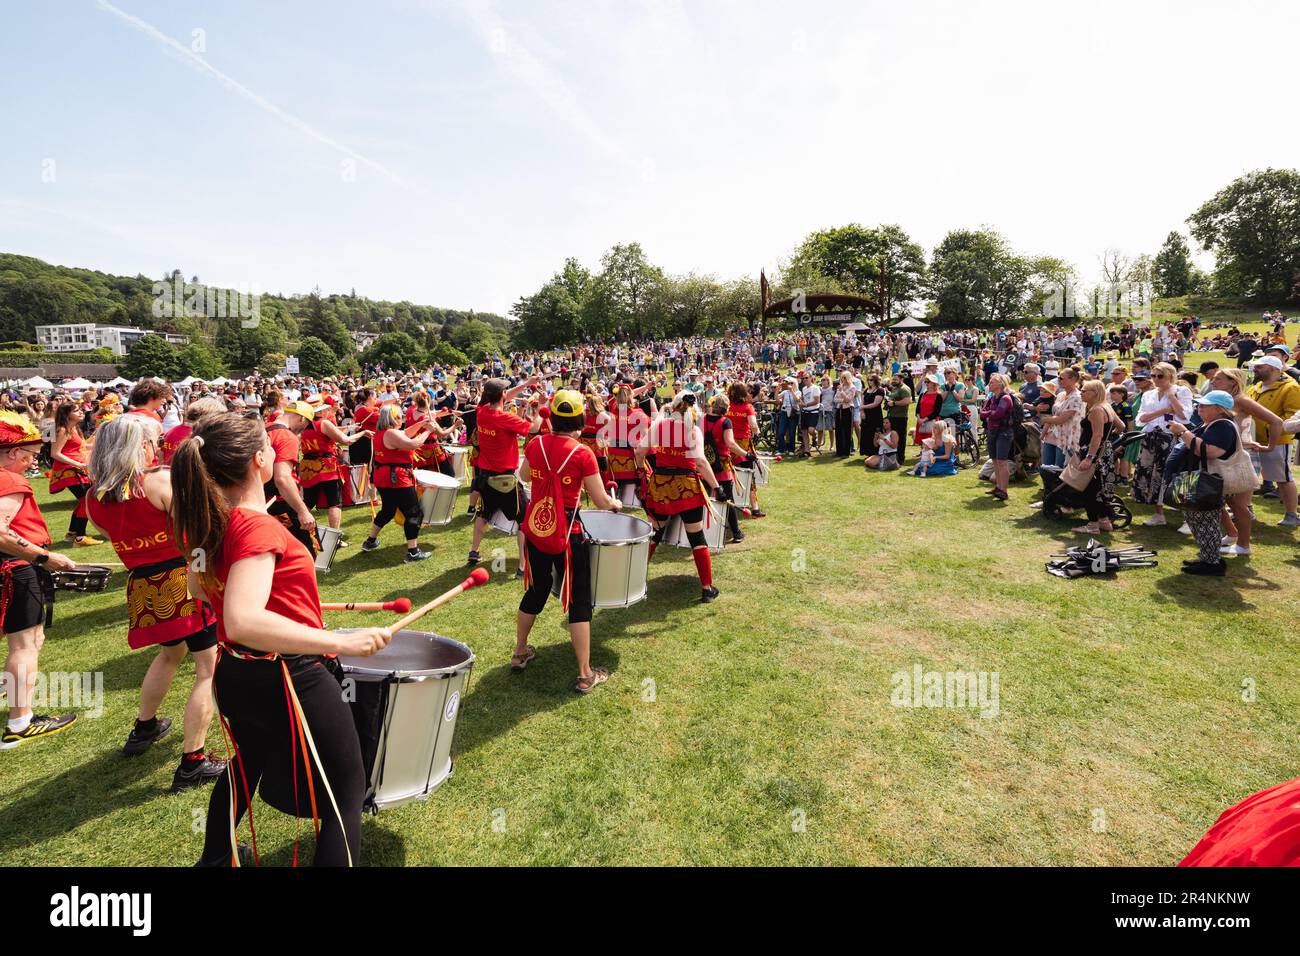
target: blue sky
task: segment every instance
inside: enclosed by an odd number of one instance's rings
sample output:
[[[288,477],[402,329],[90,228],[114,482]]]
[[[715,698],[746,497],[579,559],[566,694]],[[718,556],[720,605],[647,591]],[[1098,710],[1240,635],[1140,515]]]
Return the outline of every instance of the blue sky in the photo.
[[[0,24],[0,249],[109,272],[159,274],[176,266],[209,282],[288,292],[323,290],[503,312],[575,255],[590,265],[614,242],[639,240],[658,265],[730,278],[770,269],[810,230],[853,221],[900,223],[929,249],[951,228],[993,224],[1024,252],[1061,254],[1090,276],[1104,247],[1152,253],[1201,201],[1248,169],[1298,165],[1300,134],[1293,120],[1297,4],[1281,3],[764,2],[725,0],[561,3],[387,0],[253,3],[138,0],[8,0]]]

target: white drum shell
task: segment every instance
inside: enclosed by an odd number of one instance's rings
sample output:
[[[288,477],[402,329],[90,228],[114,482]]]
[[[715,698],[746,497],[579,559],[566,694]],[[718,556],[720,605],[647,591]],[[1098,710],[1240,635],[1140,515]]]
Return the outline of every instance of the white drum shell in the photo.
[[[751,501],[751,494],[756,473],[751,469],[733,468],[734,480],[733,490],[735,503],[739,508],[749,508]]]
[[[462,484],[467,483],[468,471],[467,465],[469,446],[443,446],[450,457],[455,478]]]
[[[650,540],[654,532],[650,523],[634,516],[601,511],[583,511],[581,518],[588,535],[594,540],[588,546],[593,608],[608,609],[629,607],[646,599]],[[551,591],[557,598],[561,592],[562,577],[554,576]]]
[[[711,518],[707,515],[703,531],[706,543],[713,554],[723,552],[726,541],[729,537],[724,508],[715,503],[716,515]],[[673,546],[690,549],[691,545],[688,538],[684,523],[679,515],[673,515],[665,528],[664,542]]]
[[[325,525],[317,524],[316,529],[317,538],[321,547],[315,558],[315,567],[318,572],[325,572],[329,571],[340,541],[342,537],[341,529],[334,529]]]
[[[378,495],[367,473],[369,467],[365,465],[352,465],[347,467],[347,478],[351,501],[355,504],[365,504],[378,500]],[[364,487],[364,494],[361,492]]]
[[[439,635],[403,631],[394,636],[416,635],[463,650],[466,659],[454,666],[429,671],[373,673],[382,666],[382,652],[369,658],[340,659],[345,675],[354,681],[382,682],[390,684],[379,749],[369,782],[368,801],[377,810],[425,799],[452,774],[451,753],[455,729],[465,689],[475,658],[467,646]]]
[[[422,516],[422,524],[426,526],[446,526],[452,522],[456,498],[461,484],[454,478],[438,472],[418,469],[415,474],[420,493]]]

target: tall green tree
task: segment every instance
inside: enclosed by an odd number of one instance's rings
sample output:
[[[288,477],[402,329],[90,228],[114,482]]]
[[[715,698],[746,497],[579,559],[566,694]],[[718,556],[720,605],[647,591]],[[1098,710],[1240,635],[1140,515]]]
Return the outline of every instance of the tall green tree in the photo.
[[[1173,297],[1187,295],[1193,291],[1195,268],[1191,259],[1189,247],[1185,238],[1178,231],[1171,231],[1161,248],[1152,261],[1152,269],[1155,294],[1160,297]]]
[[[612,320],[615,333],[623,337],[638,337],[655,332],[659,317],[654,308],[657,302],[656,287],[664,278],[662,270],[649,262],[640,244],[634,243],[615,245],[603,257],[599,285],[608,319]]]
[[[803,240],[782,273],[782,286],[787,293],[797,287],[809,292],[845,292],[875,299],[880,298],[884,316],[891,319],[906,303],[921,297],[926,269],[924,251],[899,225],[892,224],[871,228],[854,223],[812,233]]]
[[[169,343],[161,336],[154,334],[148,334],[140,338],[130,349],[119,368],[125,377],[135,379],[158,376],[170,382],[180,378],[178,357],[176,347]]]
[[[314,377],[333,376],[339,373],[339,357],[331,347],[319,338],[308,336],[302,340],[297,352],[301,373]]]
[[[177,373],[180,378],[192,376],[206,380],[227,375],[228,369],[215,348],[200,340],[193,339],[177,351]]]
[[[424,353],[418,343],[409,335],[403,332],[390,332],[380,336],[361,356],[363,363],[368,366],[384,365],[388,369],[396,371],[405,371],[415,369],[424,365]]]
[[[354,353],[354,344],[347,327],[335,312],[333,303],[322,300],[318,286],[307,296],[306,307],[306,314],[300,323],[300,330],[304,340],[309,337],[315,338],[327,345],[337,357],[343,357]]]
[[[1225,291],[1235,291],[1265,303],[1280,303],[1289,296],[1300,272],[1300,170],[1271,168],[1242,175],[1216,194],[1188,218],[1192,236],[1216,257],[1216,285],[1236,287]]]
[[[937,308],[937,318],[942,325],[967,326],[981,324],[998,325],[1020,318],[1025,313],[1027,296],[1030,290],[1031,263],[1011,250],[1004,238],[991,229],[951,231],[935,249],[929,271],[929,290]]]

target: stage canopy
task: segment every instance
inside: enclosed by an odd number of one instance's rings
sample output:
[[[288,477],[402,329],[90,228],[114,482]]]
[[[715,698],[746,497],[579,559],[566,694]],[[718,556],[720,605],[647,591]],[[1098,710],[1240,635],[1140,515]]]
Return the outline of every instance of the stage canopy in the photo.
[[[926,330],[931,329],[929,325],[915,318],[906,318],[889,327],[892,329],[903,330]]]

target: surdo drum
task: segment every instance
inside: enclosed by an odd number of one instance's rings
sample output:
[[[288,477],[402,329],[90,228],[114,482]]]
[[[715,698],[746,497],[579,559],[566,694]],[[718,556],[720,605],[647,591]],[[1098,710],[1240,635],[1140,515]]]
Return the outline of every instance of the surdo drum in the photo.
[[[426,526],[444,526],[450,524],[457,494],[461,483],[455,478],[445,475],[440,472],[427,470],[415,470],[414,475],[419,487],[422,515],[422,524]]]
[[[626,482],[621,484],[618,489],[618,496],[621,503],[624,508],[634,508],[643,509],[644,505],[638,494],[638,485],[634,482]]]
[[[467,461],[470,447],[461,445],[444,446],[445,451],[450,457],[454,475],[458,482],[463,484],[467,482],[468,474]]]
[[[317,523],[316,528],[316,533],[320,548],[315,559],[315,567],[318,572],[328,572],[339,546],[342,536],[342,531]]]
[[[647,579],[650,541],[654,531],[650,523],[634,516],[601,511],[584,511],[579,514],[589,554],[592,602],[594,608],[625,608],[644,600],[647,595]],[[563,577],[556,574],[553,578],[552,593],[557,597],[561,595]]]
[[[344,675],[343,688],[350,705],[359,736],[367,783],[364,807],[372,812],[426,798],[452,774],[451,750],[460,705],[475,657],[467,645],[432,633],[404,630],[394,635],[390,644],[371,657],[339,657]]]
[[[513,536],[519,532],[519,520],[509,522],[499,510],[493,512],[488,519],[488,524],[494,529]],[[518,486],[521,497],[521,501],[518,511],[518,517],[523,518],[525,508],[531,497],[531,490],[528,483],[520,482]]]
[[[751,501],[751,495],[754,485],[755,473],[752,469],[737,468],[733,469],[734,481],[733,487],[734,503],[738,508],[749,508]]]
[[[346,470],[347,474],[344,490],[344,504],[352,505],[357,504],[365,504],[378,500],[378,495],[375,490],[368,474],[368,466],[359,464],[347,466]]]
[[[731,505],[715,506],[717,511],[711,518],[707,513],[703,532],[706,543],[711,553],[723,552],[728,534],[724,509]],[[679,515],[673,515],[667,524],[663,540],[666,544],[687,549],[691,548],[684,522]]]

